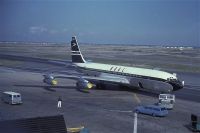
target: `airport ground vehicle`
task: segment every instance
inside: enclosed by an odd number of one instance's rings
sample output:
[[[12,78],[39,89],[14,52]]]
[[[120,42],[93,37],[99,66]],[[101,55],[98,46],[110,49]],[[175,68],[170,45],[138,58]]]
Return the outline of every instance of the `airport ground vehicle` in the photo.
[[[148,105],[146,106],[140,106],[136,107],[135,112],[140,113],[146,114],[154,116],[167,116],[168,112],[166,108],[154,105]]]
[[[191,115],[191,127],[190,125],[191,130],[196,132],[200,132],[200,115],[192,114]]]
[[[21,95],[22,94],[10,91],[5,91],[7,92],[3,92],[2,95],[2,99],[5,103],[12,104],[22,104],[22,100]]]
[[[167,109],[173,109],[175,102],[175,95],[171,94],[160,94],[159,97],[159,102],[155,104],[161,107],[163,107]]]
[[[83,126],[75,128],[67,128],[67,132],[70,133],[89,133],[89,130]]]

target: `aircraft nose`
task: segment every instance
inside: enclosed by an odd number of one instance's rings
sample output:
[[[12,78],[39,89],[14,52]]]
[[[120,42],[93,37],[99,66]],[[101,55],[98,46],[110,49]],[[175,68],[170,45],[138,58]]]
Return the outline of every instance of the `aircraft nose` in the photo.
[[[180,82],[182,81],[177,81],[173,86],[173,90],[176,91],[182,89],[184,86],[184,81]]]
[[[181,82],[180,80],[171,80],[170,83],[173,87],[173,91],[176,91],[182,89],[184,86],[184,81]]]

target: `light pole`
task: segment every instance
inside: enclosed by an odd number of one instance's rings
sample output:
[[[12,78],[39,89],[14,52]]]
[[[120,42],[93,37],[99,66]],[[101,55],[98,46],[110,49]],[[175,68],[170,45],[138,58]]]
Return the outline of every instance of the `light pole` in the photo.
[[[134,112],[134,126],[133,133],[137,133],[137,114],[138,113]]]

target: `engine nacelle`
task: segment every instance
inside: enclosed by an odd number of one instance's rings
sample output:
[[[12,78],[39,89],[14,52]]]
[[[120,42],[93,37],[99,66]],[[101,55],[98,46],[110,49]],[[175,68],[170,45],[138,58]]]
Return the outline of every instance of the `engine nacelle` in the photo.
[[[94,85],[88,81],[84,79],[79,79],[76,84],[77,89],[82,90],[87,90],[91,89]]]
[[[57,85],[57,80],[55,80],[55,78],[51,75],[43,75],[44,77],[43,82],[50,85]]]

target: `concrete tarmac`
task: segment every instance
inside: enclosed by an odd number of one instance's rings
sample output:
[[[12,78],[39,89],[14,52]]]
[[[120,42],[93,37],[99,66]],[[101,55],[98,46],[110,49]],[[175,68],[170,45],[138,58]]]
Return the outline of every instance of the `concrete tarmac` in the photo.
[[[43,83],[43,74],[51,73],[64,74],[68,74],[72,73],[77,74],[71,66],[71,61],[47,59],[35,57],[30,57],[17,54],[13,53],[11,54],[0,53],[0,59],[7,62],[0,67],[0,92],[7,91],[14,91],[22,94],[23,104],[21,105],[9,105],[1,101],[0,104],[0,120],[7,120],[12,119],[25,118],[63,114],[68,128],[71,127],[85,126],[93,133],[128,133],[133,132],[133,111],[136,106],[140,105],[155,104],[158,100],[158,94],[132,89],[121,89],[114,85],[109,85],[104,89],[100,90],[94,89],[90,90],[90,93],[84,93],[77,90],[75,86],[76,81],[68,79],[59,79],[57,86],[50,86]],[[176,101],[174,109],[169,111],[169,115],[163,118],[159,118],[140,114],[138,116],[138,133],[189,133],[191,132],[187,127],[190,122],[190,117],[191,113],[198,113],[200,109],[200,83],[199,81],[200,73],[176,72],[181,79],[185,81],[185,87],[178,91],[174,92],[176,95]],[[57,101],[59,96],[61,96],[63,101],[61,110],[57,108]]]
[[[14,91],[22,94],[23,104],[21,105],[9,105],[1,101],[0,104],[1,109],[0,112],[0,120],[4,120],[35,117],[42,116],[48,116],[60,114],[63,114],[67,125],[67,127],[76,127],[82,125],[88,128],[93,133],[129,133],[133,131],[133,114],[132,112],[136,106],[141,105],[152,104],[158,101],[157,95],[140,91],[125,90],[117,88],[109,88],[101,90],[91,90],[90,93],[84,93],[76,90],[75,81],[67,79],[60,79],[57,86],[52,87],[43,83],[42,68],[41,71],[31,71],[31,68],[27,71],[22,69],[14,68],[0,67],[0,92],[7,91]],[[167,117],[160,118],[139,114],[138,117],[138,132],[147,133],[174,133],[172,132],[181,133],[189,133],[190,131],[187,127],[190,121],[190,117],[191,113],[198,113],[200,108],[199,100],[189,99],[192,93],[199,93],[199,90],[192,90],[192,86],[191,89],[185,89],[181,92],[177,92],[177,96],[176,103],[174,109],[170,111]],[[61,110],[57,108],[57,101],[59,96],[61,96],[63,101]],[[181,98],[182,94],[184,94],[186,98]],[[36,65],[34,62],[29,62],[32,67],[32,63]],[[41,64],[36,67],[40,69]]]

